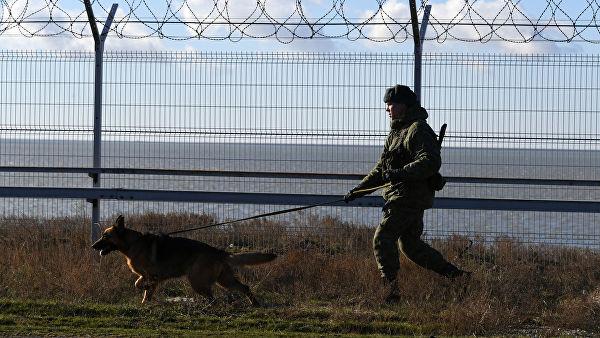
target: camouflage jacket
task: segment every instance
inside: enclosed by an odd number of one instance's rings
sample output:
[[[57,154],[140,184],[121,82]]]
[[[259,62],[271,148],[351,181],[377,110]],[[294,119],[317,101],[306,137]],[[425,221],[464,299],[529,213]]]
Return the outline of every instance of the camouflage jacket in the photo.
[[[391,130],[385,142],[383,151],[379,160],[370,172],[354,190],[364,189],[381,185],[387,183],[382,175],[386,169],[402,169],[406,177],[402,182],[392,182],[392,185],[383,191],[383,197],[388,202],[392,201],[403,206],[419,209],[427,209],[432,207],[434,195],[434,191],[430,188],[427,179],[438,172],[441,166],[440,145],[437,140],[437,136],[425,120],[428,116],[427,111],[417,104],[409,108],[405,117],[391,121]]]

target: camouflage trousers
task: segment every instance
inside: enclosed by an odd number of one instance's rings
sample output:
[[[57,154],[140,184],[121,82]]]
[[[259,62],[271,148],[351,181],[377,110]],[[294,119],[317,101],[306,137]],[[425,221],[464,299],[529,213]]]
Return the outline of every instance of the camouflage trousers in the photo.
[[[399,257],[399,248],[404,255],[419,266],[433,271],[439,274],[444,275],[457,268],[446,260],[439,252],[420,239],[423,231],[423,210],[410,209],[402,206],[392,204],[385,206],[383,212],[383,219],[376,230],[373,241],[373,246],[375,258],[382,277],[391,280],[395,279],[400,266]]]

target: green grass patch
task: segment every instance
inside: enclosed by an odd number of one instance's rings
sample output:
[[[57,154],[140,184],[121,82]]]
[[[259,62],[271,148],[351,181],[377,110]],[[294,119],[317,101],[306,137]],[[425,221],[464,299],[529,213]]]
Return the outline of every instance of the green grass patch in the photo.
[[[129,336],[197,336],[201,335],[258,336],[282,336],[327,335],[345,336],[364,335],[377,336],[390,335],[419,335],[435,332],[435,327],[426,328],[408,323],[388,309],[383,309],[379,312],[371,310],[360,311],[356,309],[331,307],[300,308],[294,307],[266,307],[258,309],[228,305],[207,306],[202,304],[155,304],[148,306],[136,304],[101,304],[85,303],[77,304],[52,301],[40,301],[0,299],[0,335],[42,335],[71,336],[86,335],[99,336],[106,335]]]

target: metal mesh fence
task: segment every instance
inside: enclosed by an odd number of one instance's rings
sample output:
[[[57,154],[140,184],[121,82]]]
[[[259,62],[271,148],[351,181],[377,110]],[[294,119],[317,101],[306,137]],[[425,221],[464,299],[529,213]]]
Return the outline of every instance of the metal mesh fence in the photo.
[[[598,180],[600,176],[598,150],[600,125],[597,109],[600,77],[596,65],[600,59],[596,56],[566,55],[531,55],[527,56],[493,55],[439,55],[429,55],[425,58],[424,73],[423,105],[428,108],[434,121],[446,121],[449,125],[445,143],[443,172],[450,176],[531,179],[559,179]],[[599,214],[544,212],[489,211],[457,210],[433,210],[431,222],[440,233],[467,233],[471,236],[483,235],[489,237],[510,236],[527,243],[551,243],[597,247]],[[532,185],[454,183],[448,186],[439,196],[486,198],[514,198],[526,200],[599,201],[600,193],[598,186]]]
[[[180,169],[290,173],[366,174],[378,157],[389,127],[382,100],[384,88],[397,83],[412,85],[413,56],[404,54],[308,53],[153,53],[109,52],[104,57],[103,134],[102,167]],[[449,54],[425,54],[423,72],[423,105],[430,112],[429,122],[435,130],[445,121],[449,126],[443,150],[443,174],[451,177],[600,180],[598,93],[598,56],[537,55],[529,56]],[[18,52],[0,51],[0,166],[92,167],[92,135],[93,53]],[[470,210],[467,204],[464,210],[434,209],[426,212],[426,233],[430,238],[459,235],[491,241],[501,238],[513,238],[528,244],[558,244],[597,248],[599,213]],[[323,179],[102,174],[102,187],[116,188],[228,192],[285,193],[341,195],[358,182],[349,180]],[[570,201],[599,201],[599,186],[577,186],[450,182],[438,197],[527,199]],[[172,213],[210,214],[216,219],[233,219],[283,208],[279,206],[194,203],[107,201],[102,203],[102,218],[108,221],[117,214]],[[322,207],[303,213],[271,218],[291,229],[312,231],[337,238],[348,226],[373,228],[379,221],[380,212],[377,208]],[[5,218],[28,216],[51,217],[88,214],[88,203],[81,200],[4,199],[0,199],[0,214]],[[0,172],[0,186],[26,186],[91,187],[91,179],[85,174]],[[329,231],[321,231],[324,223],[329,223]]]

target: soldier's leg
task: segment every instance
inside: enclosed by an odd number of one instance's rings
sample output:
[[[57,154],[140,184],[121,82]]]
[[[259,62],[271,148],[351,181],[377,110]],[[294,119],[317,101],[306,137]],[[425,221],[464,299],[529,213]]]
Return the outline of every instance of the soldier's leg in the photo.
[[[381,222],[377,228],[373,240],[373,248],[376,261],[379,270],[383,278],[389,281],[394,281],[400,266],[399,259],[398,240],[402,231],[402,224],[399,224],[400,219],[396,213],[390,207],[383,210],[383,217]]]
[[[448,277],[455,277],[463,272],[444,258],[441,253],[430,246],[420,238],[423,231],[423,210],[404,209],[402,213],[404,222],[409,224],[404,232],[400,236],[400,247],[403,253],[413,262],[422,267],[433,271],[441,275]]]

